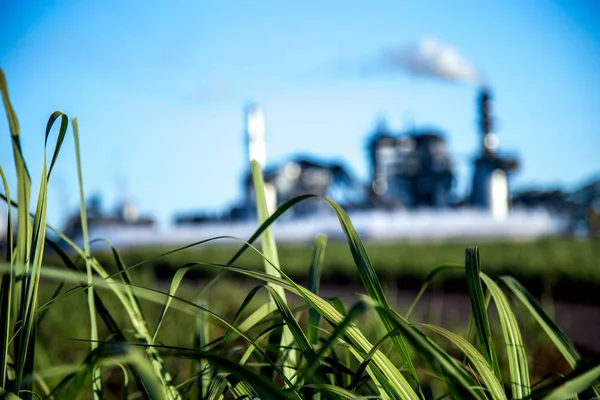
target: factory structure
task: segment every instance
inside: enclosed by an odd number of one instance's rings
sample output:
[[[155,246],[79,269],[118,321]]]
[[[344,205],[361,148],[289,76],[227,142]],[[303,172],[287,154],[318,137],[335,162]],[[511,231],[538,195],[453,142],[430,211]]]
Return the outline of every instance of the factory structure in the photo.
[[[499,138],[494,131],[494,117],[492,111],[492,94],[490,88],[481,88],[478,93],[477,102],[479,151],[473,157],[473,173],[468,195],[461,198],[455,193],[456,173],[444,132],[430,128],[414,128],[401,132],[394,132],[382,120],[368,137],[366,148],[370,165],[369,182],[360,182],[342,160],[324,160],[306,155],[293,155],[284,162],[273,165],[267,162],[267,142],[265,138],[265,117],[259,106],[253,103],[246,106],[244,135],[247,165],[254,159],[262,166],[265,185],[265,194],[269,211],[299,195],[309,193],[331,198],[346,210],[359,233],[366,239],[380,240],[395,239],[415,239],[419,240],[482,237],[512,239],[527,239],[557,234],[565,230],[565,220],[543,211],[530,208],[510,209],[509,184],[511,175],[519,169],[519,159],[499,151]],[[302,238],[312,240],[317,233],[340,234],[339,224],[327,204],[319,199],[309,199],[288,210],[273,226],[277,238],[296,241]],[[185,229],[197,229],[209,235],[225,234],[227,229],[248,227],[245,237],[250,235],[256,227],[256,208],[251,173],[248,166],[241,183],[242,199],[223,215],[200,219],[196,214],[176,217],[176,226]]]
[[[505,156],[498,152],[498,136],[493,132],[492,97],[490,89],[481,89],[477,103],[479,111],[480,150],[473,161],[474,169],[470,193],[466,201],[459,201],[453,190],[456,179],[452,157],[448,149],[444,133],[439,130],[428,128],[413,128],[404,132],[394,132],[381,120],[368,139],[366,148],[370,165],[370,181],[365,183],[358,181],[347,166],[341,160],[318,160],[311,156],[301,155],[293,156],[284,163],[272,165],[266,163],[265,119],[261,110],[255,103],[246,107],[245,137],[248,164],[255,159],[263,168],[266,197],[271,211],[277,206],[298,195],[308,193],[328,197],[340,203],[348,212],[362,210],[401,211],[408,212],[422,210],[449,211],[464,207],[488,213],[498,219],[507,218],[509,208],[509,193],[508,186],[510,174],[517,170],[519,163],[516,157]],[[245,174],[242,184],[243,200],[231,210],[230,220],[255,219],[254,193],[250,171]],[[296,206],[290,214],[300,217],[320,214],[329,207],[323,202],[317,200]]]
[[[292,155],[284,162],[273,164],[268,162],[264,112],[259,105],[252,103],[245,106],[244,132],[246,169],[240,182],[242,196],[233,206],[219,214],[197,212],[175,215],[173,226],[166,228],[157,227],[148,219],[141,222],[120,218],[118,224],[113,217],[107,225],[99,215],[90,225],[90,237],[106,237],[119,246],[188,244],[207,238],[225,235],[249,238],[257,228],[255,194],[249,165],[252,159],[262,166],[268,210],[272,213],[281,204],[299,195],[310,193],[330,198],[342,206],[349,215],[356,229],[364,240],[444,240],[473,238],[482,239],[526,240],[564,233],[570,223],[566,214],[539,207],[539,202],[527,203],[509,196],[510,177],[520,167],[518,158],[500,151],[492,111],[492,91],[482,87],[477,94],[478,135],[479,149],[472,159],[472,175],[468,194],[460,197],[454,190],[457,176],[444,132],[431,128],[415,128],[395,133],[382,120],[368,136],[366,148],[369,164],[369,178],[367,182],[360,181],[343,161],[338,159],[324,160],[305,154]],[[319,232],[334,238],[343,238],[343,232],[337,219],[327,203],[316,197],[297,204],[280,217],[272,227],[276,240],[293,242],[312,241]],[[71,236],[78,237],[72,228]],[[519,206],[511,208],[511,202]]]

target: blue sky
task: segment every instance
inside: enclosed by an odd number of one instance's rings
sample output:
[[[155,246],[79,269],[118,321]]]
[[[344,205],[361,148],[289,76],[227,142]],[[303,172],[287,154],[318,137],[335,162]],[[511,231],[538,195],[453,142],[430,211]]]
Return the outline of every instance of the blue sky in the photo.
[[[600,170],[600,2],[594,1],[332,1],[237,1],[117,2],[0,0],[0,64],[7,76],[13,104],[19,116],[25,152],[36,183],[41,165],[44,126],[51,112],[58,109],[79,120],[86,194],[100,193],[109,209],[124,195],[135,201],[143,213],[152,214],[165,224],[175,213],[199,209],[221,210],[241,197],[239,180],[246,165],[243,137],[243,105],[248,99],[262,103],[267,121],[267,160],[279,160],[298,152],[345,160],[360,179],[368,179],[365,141],[379,115],[386,117],[391,128],[402,130],[411,119],[418,125],[443,128],[456,163],[459,193],[463,194],[469,184],[469,160],[478,148],[475,110],[476,86],[411,74],[406,69],[395,68],[364,75],[364,65],[378,65],[384,49],[404,49],[428,37],[453,47],[485,76],[494,93],[500,149],[518,153],[523,165],[513,180],[513,187],[558,185],[569,188]],[[49,202],[50,222],[60,223],[65,213],[77,208],[73,140],[68,138],[52,182]],[[0,163],[14,182],[8,127],[3,116],[0,123]]]

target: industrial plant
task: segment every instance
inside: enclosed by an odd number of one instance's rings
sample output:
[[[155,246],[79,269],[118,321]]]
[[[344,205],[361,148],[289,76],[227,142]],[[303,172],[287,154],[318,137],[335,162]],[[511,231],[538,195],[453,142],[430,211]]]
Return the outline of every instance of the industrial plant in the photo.
[[[356,229],[364,240],[439,240],[477,238],[516,240],[575,233],[576,227],[587,224],[588,232],[593,233],[593,215],[600,193],[587,193],[583,202],[565,195],[552,207],[527,193],[509,195],[510,178],[519,168],[519,158],[499,150],[499,138],[495,132],[491,89],[482,87],[478,92],[476,102],[479,150],[472,158],[472,175],[468,194],[461,196],[454,191],[457,178],[453,158],[447,147],[446,135],[442,130],[414,127],[405,131],[395,132],[382,120],[368,136],[366,148],[370,174],[368,182],[361,182],[343,160],[322,160],[306,154],[290,155],[285,162],[274,164],[268,162],[264,112],[257,103],[246,105],[243,133],[247,168],[240,183],[242,196],[235,205],[219,214],[200,212],[175,215],[173,226],[166,228],[157,227],[149,217],[139,218],[130,204],[125,204],[117,214],[109,216],[100,213],[96,203],[90,205],[89,220],[90,236],[107,238],[117,245],[130,246],[153,244],[187,244],[206,238],[224,235],[248,237],[257,229],[255,194],[249,164],[253,159],[262,166],[268,210],[272,212],[280,205],[296,196],[309,193],[332,199],[342,206],[350,216]],[[315,197],[296,205],[278,219],[272,228],[279,241],[311,241],[320,232],[334,238],[342,238],[343,233],[335,216],[327,203]],[[74,216],[68,220],[66,234],[78,240],[79,216]]]
[[[382,120],[369,137],[367,148],[370,165],[370,181],[365,183],[358,181],[348,167],[340,160],[321,160],[305,155],[292,155],[285,163],[273,165],[266,162],[265,118],[261,109],[254,102],[246,107],[245,118],[245,138],[248,164],[255,159],[263,168],[266,194],[271,209],[298,195],[309,193],[331,198],[350,211],[361,210],[448,210],[464,207],[488,211],[499,218],[507,216],[509,202],[508,187],[509,175],[519,167],[518,158],[502,156],[498,151],[498,138],[493,131],[492,98],[489,89],[481,89],[478,101],[481,150],[474,160],[474,172],[469,200],[459,204],[453,191],[455,179],[452,157],[448,150],[443,132],[430,129],[413,129],[403,132],[392,132]],[[251,176],[248,170],[242,183],[243,200],[221,218],[236,221],[255,218],[254,196]],[[323,202],[316,201],[294,207],[290,214],[299,217],[321,214],[329,207]],[[177,218],[179,224],[199,222],[209,222],[210,219],[190,215]]]

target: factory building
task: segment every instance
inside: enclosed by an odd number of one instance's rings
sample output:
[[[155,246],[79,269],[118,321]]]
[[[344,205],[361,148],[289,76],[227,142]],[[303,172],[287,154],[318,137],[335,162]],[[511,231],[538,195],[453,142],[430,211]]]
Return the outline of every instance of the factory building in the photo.
[[[443,131],[432,128],[414,128],[401,132],[392,132],[384,121],[380,121],[375,130],[368,138],[367,147],[370,169],[370,181],[364,188],[341,163],[334,161],[324,161],[305,156],[291,157],[288,161],[275,165],[266,164],[265,120],[263,112],[257,104],[251,103],[245,110],[245,128],[244,132],[248,161],[256,160],[263,168],[267,204],[271,212],[279,205],[299,195],[309,193],[331,198],[346,208],[413,210],[426,208],[440,210],[452,208],[456,205],[454,189],[455,177],[453,163]],[[508,213],[509,201],[509,175],[518,168],[518,159],[502,155],[498,151],[498,137],[493,131],[490,89],[485,88],[480,91],[477,101],[481,142],[481,150],[473,161],[473,178],[468,200],[465,204],[477,209],[487,209],[496,219],[504,219]],[[230,218],[234,220],[253,218],[255,214],[255,201],[250,171],[245,174],[242,184],[244,196],[241,203],[231,211]],[[289,213],[289,217],[317,214],[328,208],[323,202],[308,201],[294,207]]]
[[[371,166],[371,181],[369,191],[369,199],[372,206],[376,208],[444,208],[450,205],[453,177],[452,163],[447,151],[446,143],[441,133],[434,130],[414,130],[398,134],[391,133],[385,123],[380,123],[375,132],[369,139],[368,148]]]
[[[338,161],[329,161],[319,160],[314,157],[299,155],[292,158],[286,162],[274,165],[268,165],[263,171],[267,199],[270,212],[277,206],[282,204],[295,197],[305,194],[313,194],[332,199],[347,209],[355,208],[364,202],[363,189],[348,168]],[[298,217],[325,212],[331,208],[324,201],[317,199],[310,199],[302,202],[293,207],[285,216],[290,217]],[[243,204],[251,204],[251,212],[255,212],[254,207],[254,189],[251,174],[248,174],[244,181],[244,192],[247,196]]]
[[[265,194],[268,208],[271,213],[280,205],[297,196],[308,193],[330,198],[347,208],[352,208],[364,203],[362,187],[353,176],[349,169],[340,162],[335,160],[319,160],[315,157],[304,155],[294,156],[282,163],[274,164],[266,163],[265,123],[263,110],[254,102],[245,108],[245,127],[244,134],[248,158],[247,165],[252,161],[257,161],[262,167],[265,186]],[[243,198],[240,204],[232,208],[230,214],[227,219],[236,220],[243,220],[255,218],[256,212],[254,187],[251,173],[249,166],[242,180],[242,186]],[[317,214],[326,211],[330,207],[320,199],[309,199],[295,206],[283,216],[284,219]]]

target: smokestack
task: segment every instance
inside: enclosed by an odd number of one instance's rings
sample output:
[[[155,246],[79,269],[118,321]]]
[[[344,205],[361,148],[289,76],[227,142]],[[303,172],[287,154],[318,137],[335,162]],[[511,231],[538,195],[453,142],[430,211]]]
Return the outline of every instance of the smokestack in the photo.
[[[245,113],[245,126],[247,145],[248,159],[249,157],[248,163],[255,159],[263,169],[266,161],[265,124],[263,110],[255,103],[250,103],[246,106]]]
[[[481,89],[478,100],[479,110],[479,126],[482,137],[482,149],[485,154],[492,154],[497,149],[499,142],[497,135],[494,133],[492,105],[493,98],[490,89],[485,87]]]

